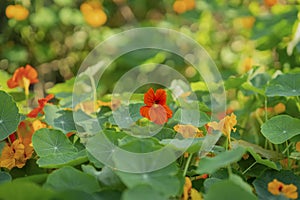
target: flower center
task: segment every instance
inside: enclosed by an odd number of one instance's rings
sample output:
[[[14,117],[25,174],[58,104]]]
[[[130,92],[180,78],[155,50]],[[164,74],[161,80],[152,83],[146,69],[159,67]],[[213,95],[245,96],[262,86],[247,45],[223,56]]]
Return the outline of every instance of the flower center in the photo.
[[[281,184],[278,189],[280,192],[282,191],[283,187]]]

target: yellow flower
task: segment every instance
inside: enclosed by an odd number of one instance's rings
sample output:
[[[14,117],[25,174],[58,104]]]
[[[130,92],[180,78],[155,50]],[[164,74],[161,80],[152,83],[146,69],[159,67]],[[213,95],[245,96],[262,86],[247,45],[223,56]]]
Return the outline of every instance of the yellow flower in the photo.
[[[272,180],[274,181],[268,183],[268,190],[271,194],[276,195],[283,195],[288,198],[291,199],[297,199],[298,197],[297,188],[296,186],[292,184],[286,185],[285,184],[281,182],[276,179]]]
[[[203,132],[196,127],[192,125],[182,125],[178,124],[173,127],[173,128],[176,132],[181,133],[184,138],[203,137],[204,137]]]
[[[230,138],[230,136],[231,130],[236,131],[236,127],[235,129],[234,127],[237,123],[236,117],[234,113],[233,113],[229,116],[227,116],[220,121],[219,123],[215,122],[209,122],[208,125],[210,127],[214,129],[214,130],[218,130],[222,132],[223,134],[229,138]]]
[[[219,130],[220,131],[227,137],[228,141],[229,149],[230,147],[230,137],[231,131],[236,131],[236,128],[233,127],[237,124],[236,116],[233,112],[230,116],[227,116],[220,121],[219,123],[217,122],[209,122],[207,125],[215,130]]]
[[[189,196],[189,193],[192,188],[192,183],[189,177],[185,177],[185,182],[183,190],[183,195],[182,200],[188,200]]]
[[[202,196],[196,189],[192,188],[192,183],[189,177],[185,177],[185,182],[183,190],[182,200],[189,200],[187,199],[196,200],[201,200],[203,199]]]
[[[31,158],[33,152],[33,148],[31,146],[27,145],[26,146],[18,139],[14,141],[11,146],[7,144],[4,147],[1,154],[0,161],[0,167],[4,167],[10,170],[14,167],[22,168],[25,164],[27,159]]]

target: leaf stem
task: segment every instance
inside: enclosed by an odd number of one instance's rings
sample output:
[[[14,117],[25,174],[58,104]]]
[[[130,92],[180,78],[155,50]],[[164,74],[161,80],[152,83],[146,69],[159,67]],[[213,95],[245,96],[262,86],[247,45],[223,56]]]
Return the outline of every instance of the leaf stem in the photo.
[[[291,142],[289,145],[288,143],[288,146],[283,150],[282,154],[285,154],[289,149],[292,144]],[[286,142],[287,142],[287,141],[286,140]]]
[[[183,173],[183,177],[185,177],[190,163],[192,158],[193,154],[191,153],[188,158],[186,163],[185,166]]]
[[[287,151],[286,150],[287,155],[288,167],[290,169],[291,169],[291,165],[289,156],[290,154],[288,141],[286,141],[286,143],[287,149],[286,147]]]
[[[267,107],[267,97],[265,97],[264,109],[265,111],[265,122],[268,121]]]
[[[247,169],[242,172],[243,175],[247,172],[256,164],[257,164],[257,161],[256,161],[250,165]]]

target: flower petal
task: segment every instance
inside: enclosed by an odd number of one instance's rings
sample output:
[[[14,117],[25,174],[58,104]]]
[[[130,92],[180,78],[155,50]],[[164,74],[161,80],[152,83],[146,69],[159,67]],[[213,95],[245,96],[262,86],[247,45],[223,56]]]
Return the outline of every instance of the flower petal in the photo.
[[[155,98],[154,90],[151,88],[145,93],[144,98],[144,103],[148,106],[152,106],[154,104]]]
[[[24,76],[30,80],[30,83],[37,83],[38,81],[37,76],[38,78],[38,74],[36,70],[31,66],[27,64],[25,67]]]
[[[164,107],[158,104],[157,104],[153,106],[152,106],[149,111],[149,116],[151,121],[157,124],[161,125],[167,122],[168,118],[167,117],[167,113]]]
[[[156,89],[155,98],[155,102],[162,105],[166,104],[166,100],[167,94],[166,96],[166,91],[162,89],[158,89],[157,91]]]
[[[149,111],[150,107],[146,106],[144,106],[140,108],[140,115],[149,119],[150,121]]]
[[[173,113],[171,109],[166,105],[163,105],[164,108],[167,114],[167,118],[171,118]]]

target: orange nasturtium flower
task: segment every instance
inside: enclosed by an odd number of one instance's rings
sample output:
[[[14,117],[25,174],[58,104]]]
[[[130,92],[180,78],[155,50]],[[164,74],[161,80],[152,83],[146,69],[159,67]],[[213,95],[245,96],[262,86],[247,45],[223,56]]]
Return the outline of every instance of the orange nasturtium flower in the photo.
[[[36,83],[39,81],[37,77],[38,77],[38,74],[36,70],[31,66],[27,64],[25,67],[25,69],[23,66],[17,69],[14,73],[12,77],[7,82],[8,87],[10,88],[21,87],[25,89],[25,95],[29,96],[29,88],[30,84]]]
[[[297,187],[295,185],[291,184],[287,185],[281,182],[276,179],[272,180],[274,181],[268,183],[268,191],[274,195],[283,195],[288,198],[291,199],[297,199],[298,197]]]
[[[34,118],[38,116],[38,114],[43,112],[43,108],[44,108],[48,101],[54,98],[54,95],[52,94],[47,95],[45,98],[43,98],[38,100],[38,102],[39,106],[31,111],[27,116],[31,118]]]
[[[162,124],[167,123],[168,119],[172,117],[172,111],[166,104],[166,96],[167,98],[166,92],[162,89],[158,89],[154,94],[154,90],[151,88],[145,93],[144,98],[144,103],[147,105],[140,108],[140,112],[141,116],[148,118],[151,121],[157,124]]]
[[[7,144],[6,144],[2,150],[1,156],[0,159],[0,167],[4,167],[10,170],[11,169],[14,167],[22,168],[25,164],[27,159],[31,158],[33,152],[33,148],[32,146],[23,144],[19,139],[16,139],[11,145]]]
[[[20,21],[24,20],[28,17],[29,13],[28,9],[24,7],[21,5],[10,5],[6,7],[6,11],[5,12],[7,17],[9,18],[13,18],[18,21]]]
[[[232,129],[235,133],[236,129],[236,128],[233,127],[237,124],[236,116],[233,112],[230,116],[227,116],[220,121],[219,123],[217,122],[209,122],[207,125],[215,130],[219,130],[220,131],[228,138],[229,146],[230,148],[230,136]]]
[[[180,133],[185,138],[202,137],[204,137],[203,133],[204,132],[200,130],[196,127],[192,125],[184,125],[178,124],[173,127],[173,128],[176,132]]]

